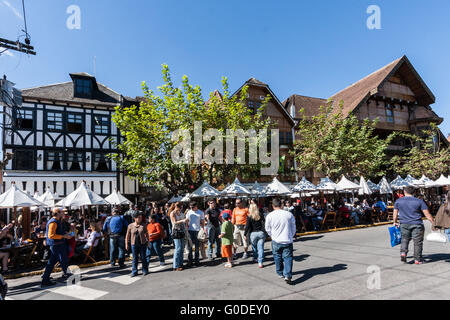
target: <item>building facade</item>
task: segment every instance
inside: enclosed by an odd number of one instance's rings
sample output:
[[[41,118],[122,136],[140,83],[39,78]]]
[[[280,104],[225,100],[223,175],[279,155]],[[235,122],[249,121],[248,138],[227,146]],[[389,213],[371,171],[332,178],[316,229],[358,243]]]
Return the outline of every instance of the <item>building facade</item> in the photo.
[[[294,94],[283,102],[284,107],[288,110],[296,121],[300,120],[300,109],[304,108],[305,116],[310,117],[318,113],[321,105],[325,106],[328,100],[332,101],[333,106],[337,107],[342,100],[343,104],[343,115],[348,116],[351,112],[361,121],[365,119],[374,120],[378,117],[375,133],[382,138],[386,138],[390,134],[395,131],[407,132],[417,134],[430,128],[430,123],[441,124],[443,119],[432,110],[431,106],[435,101],[435,97],[410,62],[407,57],[403,56],[332,96],[328,99],[315,98]],[[401,139],[395,139],[388,148],[388,154],[395,154],[405,148],[407,142]],[[318,182],[323,175],[312,170],[308,172],[301,172],[300,175],[304,175],[314,183]],[[447,138],[440,132],[441,136],[439,140],[448,145]]]
[[[117,152],[113,142],[120,142],[122,138],[111,118],[116,106],[128,106],[134,103],[133,99],[127,98],[98,82],[95,77],[85,73],[72,73],[68,82],[22,90],[22,107],[12,111],[12,125],[3,131],[3,151],[14,153],[14,158],[4,170],[2,190],[8,189],[12,182],[32,194],[36,192],[43,193],[48,187],[61,198],[69,194],[84,180],[92,190],[102,196],[108,196],[115,187],[134,202],[139,188],[138,183],[132,180],[117,168],[116,163],[108,158],[108,154]]]

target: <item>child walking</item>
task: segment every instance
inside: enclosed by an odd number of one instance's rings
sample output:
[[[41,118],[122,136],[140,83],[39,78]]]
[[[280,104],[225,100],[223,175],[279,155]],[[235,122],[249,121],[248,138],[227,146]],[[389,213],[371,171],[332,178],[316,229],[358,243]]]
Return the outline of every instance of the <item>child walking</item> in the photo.
[[[232,259],[233,253],[232,255],[233,233],[233,229],[234,227],[230,220],[231,220],[231,217],[227,212],[223,213],[222,218],[224,221],[221,228],[221,233],[219,237],[222,241],[222,257],[226,258],[228,262],[224,265],[226,268],[230,268],[234,265],[232,263]]]

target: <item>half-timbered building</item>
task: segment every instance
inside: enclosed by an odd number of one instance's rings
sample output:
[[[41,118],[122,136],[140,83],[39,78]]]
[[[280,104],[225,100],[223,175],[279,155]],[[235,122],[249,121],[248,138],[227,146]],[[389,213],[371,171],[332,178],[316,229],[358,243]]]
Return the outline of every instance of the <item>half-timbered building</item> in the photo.
[[[23,106],[12,112],[13,124],[11,128],[6,129],[3,135],[3,151],[14,153],[14,158],[5,169],[2,190],[7,190],[12,182],[32,194],[36,192],[43,193],[48,187],[61,197],[68,195],[79,185],[80,181],[85,180],[92,190],[102,196],[109,195],[115,187],[134,201],[138,188],[138,183],[132,180],[117,168],[116,163],[108,158],[108,154],[117,152],[113,144],[122,139],[111,117],[115,107],[130,105],[134,102],[132,98],[127,98],[98,82],[96,78],[86,73],[72,73],[68,82],[31,88],[22,90]]]
[[[361,120],[367,119],[372,120],[378,119],[375,132],[380,138],[385,138],[394,131],[408,132],[418,134],[430,128],[430,123],[441,124],[443,119],[432,110],[431,106],[435,101],[435,97],[405,55],[330,97],[335,108],[342,100],[343,104],[343,115],[348,116],[351,112]],[[318,113],[321,105],[325,106],[329,99],[315,98],[294,94],[282,103],[296,121],[300,120],[300,109],[304,108],[305,116],[309,117]],[[401,139],[395,139],[388,148],[388,153],[394,154],[403,149],[407,142]],[[314,171],[300,173],[316,183],[322,175]],[[440,131],[441,139],[436,139],[447,144],[445,137]]]

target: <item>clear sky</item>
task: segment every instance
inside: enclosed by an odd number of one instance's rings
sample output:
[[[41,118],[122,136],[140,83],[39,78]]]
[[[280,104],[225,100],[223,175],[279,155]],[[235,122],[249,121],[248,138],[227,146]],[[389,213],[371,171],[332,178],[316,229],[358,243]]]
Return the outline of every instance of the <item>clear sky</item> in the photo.
[[[281,102],[293,93],[326,98],[399,57],[405,53],[436,97],[436,102],[432,107],[438,115],[445,118],[441,128],[445,136],[450,133],[450,1],[446,0],[328,0],[294,0],[230,0],[226,1],[206,0],[135,0],[131,1],[93,0],[25,0],[28,28],[38,56],[28,56],[16,52],[0,55],[0,74],[5,74],[21,88],[70,81],[68,72],[83,72],[94,73],[94,57],[96,57],[96,74],[97,80],[123,95],[134,96],[141,94],[140,83],[145,79],[152,89],[162,84],[161,63],[167,63],[172,71],[174,80],[179,83],[183,74],[188,75],[192,83],[201,85],[205,98],[209,92],[220,87],[221,76],[228,76],[232,92],[251,76],[269,84]],[[0,37],[17,39],[23,26],[21,0],[0,0]],[[379,5],[381,12],[381,30],[369,30],[366,25],[368,5]],[[81,30],[69,30],[66,25],[67,9],[71,5],[78,5],[81,10]]]

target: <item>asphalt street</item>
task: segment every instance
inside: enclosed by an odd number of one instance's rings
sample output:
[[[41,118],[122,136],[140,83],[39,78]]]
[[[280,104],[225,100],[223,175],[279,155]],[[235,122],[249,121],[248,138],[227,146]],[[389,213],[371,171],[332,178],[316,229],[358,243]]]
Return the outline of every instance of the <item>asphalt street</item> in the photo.
[[[76,285],[68,286],[63,283],[51,288],[40,289],[40,276],[8,280],[9,290],[7,300],[70,300],[74,299],[89,300],[107,300],[116,299],[127,300],[158,299],[181,300],[204,299],[289,299],[293,300],[354,299],[449,299],[450,285],[450,243],[443,244],[424,241],[424,258],[426,262],[422,265],[414,265],[412,256],[413,246],[411,241],[407,264],[400,262],[399,246],[391,248],[389,241],[388,226],[377,227],[304,236],[300,237],[294,244],[293,284],[289,285],[277,276],[270,248],[270,242],[266,242],[266,260],[264,268],[260,269],[250,259],[244,260],[240,258],[232,269],[224,268],[223,263],[218,261],[212,262],[202,261],[202,266],[178,272],[172,271],[172,257],[170,253],[166,254],[168,264],[161,268],[158,261],[152,259],[150,275],[130,278],[131,267],[128,261],[126,269],[117,269],[106,266],[87,269],[82,269],[82,278]],[[430,233],[430,224],[425,222],[427,229],[426,234]],[[56,280],[60,274],[52,274]]]

